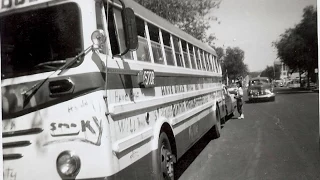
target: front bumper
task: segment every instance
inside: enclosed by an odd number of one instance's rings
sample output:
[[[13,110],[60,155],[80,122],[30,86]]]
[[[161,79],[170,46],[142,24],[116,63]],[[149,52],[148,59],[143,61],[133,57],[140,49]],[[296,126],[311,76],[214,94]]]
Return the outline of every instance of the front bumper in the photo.
[[[250,95],[248,96],[250,100],[251,99],[265,99],[274,98],[275,96],[275,94],[273,93],[269,94],[263,95]]]

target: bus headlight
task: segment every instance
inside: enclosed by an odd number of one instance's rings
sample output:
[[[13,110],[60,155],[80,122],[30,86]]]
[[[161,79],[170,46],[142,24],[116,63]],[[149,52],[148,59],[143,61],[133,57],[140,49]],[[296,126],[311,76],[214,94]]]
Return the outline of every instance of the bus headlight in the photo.
[[[57,170],[59,174],[62,178],[75,178],[79,172],[81,166],[81,162],[79,157],[73,153],[69,151],[63,151],[58,157],[56,162]]]

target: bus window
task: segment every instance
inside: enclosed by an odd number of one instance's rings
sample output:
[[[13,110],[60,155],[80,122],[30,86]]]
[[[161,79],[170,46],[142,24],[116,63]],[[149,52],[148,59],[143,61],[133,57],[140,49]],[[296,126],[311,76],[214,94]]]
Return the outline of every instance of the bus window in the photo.
[[[213,60],[214,56],[210,54],[209,55],[209,60],[212,66],[212,70],[210,71],[215,72],[215,65]]]
[[[171,65],[173,66],[175,65],[174,60],[172,48],[170,41],[170,34],[167,32],[162,30],[162,35],[163,41],[165,52],[166,57],[167,65]]]
[[[191,64],[193,69],[196,69],[195,60],[193,48],[193,45],[189,44],[188,45],[189,51]]]
[[[208,53],[206,52],[204,52],[205,61],[207,69],[205,70],[210,71],[212,70],[210,62],[208,58]]]
[[[124,52],[126,50],[125,37],[123,24],[122,19],[121,11],[119,9],[115,9],[114,7],[114,16],[115,16],[114,20],[116,27],[117,35],[118,33],[117,40],[120,47],[120,53]],[[129,51],[123,56],[128,59],[133,59],[133,53],[130,51]]]
[[[181,41],[181,42],[183,53],[185,65],[186,68],[190,68],[189,60],[187,50],[187,46],[186,41],[182,40]]]
[[[203,54],[203,50],[201,49],[199,49],[200,55],[200,59],[202,67],[202,71],[203,69],[205,72],[206,68],[205,61]]]
[[[214,61],[215,65],[216,63],[216,72],[219,73],[219,67],[217,59],[218,58],[214,56],[213,60],[214,58]]]
[[[173,36],[173,40],[175,53],[177,64],[177,66],[183,67],[182,56],[180,51],[179,40],[178,38]]]
[[[201,70],[202,69],[200,56],[199,51],[200,50],[196,47],[194,47],[196,56],[196,61],[198,69]]]
[[[152,50],[153,54],[154,62],[160,64],[164,64],[163,54],[162,53],[160,41],[159,34],[159,28],[153,25],[148,23],[148,26],[150,38]]]
[[[141,61],[151,62],[150,54],[149,53],[149,49],[145,33],[145,27],[144,20],[138,17],[136,17],[136,22],[138,38],[138,43],[139,43],[137,51],[136,49],[137,54],[137,58],[140,62]]]
[[[214,57],[214,61],[216,69],[215,69],[217,73],[219,73],[219,69],[217,59],[218,58]]]

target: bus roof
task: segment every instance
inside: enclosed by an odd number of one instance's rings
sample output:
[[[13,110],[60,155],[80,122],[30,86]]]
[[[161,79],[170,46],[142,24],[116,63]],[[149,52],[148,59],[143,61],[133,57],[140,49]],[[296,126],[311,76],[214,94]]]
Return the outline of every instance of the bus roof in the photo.
[[[137,15],[146,21],[152,24],[157,26],[162,29],[186,41],[216,56],[217,56],[216,51],[211,47],[207,44],[204,43],[178,28],[165,19],[157,15],[151,11],[141,5],[137,3],[132,0],[123,0],[127,7],[131,7],[134,11],[136,15]]]

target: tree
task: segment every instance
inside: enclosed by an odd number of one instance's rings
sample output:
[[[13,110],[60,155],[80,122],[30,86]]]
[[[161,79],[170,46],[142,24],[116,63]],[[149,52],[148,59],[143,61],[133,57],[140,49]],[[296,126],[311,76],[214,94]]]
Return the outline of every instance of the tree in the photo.
[[[226,54],[224,60],[223,58],[222,67],[223,72],[227,72],[229,78],[234,80],[240,76],[245,77],[248,73],[248,68],[246,64],[244,62],[244,51],[242,50],[238,47],[232,48],[228,47],[226,50]]]
[[[223,48],[219,47],[215,48],[213,47],[215,50],[217,54],[217,59],[219,60],[225,55],[224,52]]]
[[[217,21],[217,18],[209,15],[212,9],[218,8],[222,0],[134,0],[148,9],[175,25],[184,31],[195,37],[195,38],[207,43],[210,45],[214,45],[213,41],[217,38],[213,34],[207,35],[206,31],[210,28],[209,22],[213,20]]]
[[[280,39],[272,44],[277,48],[277,52],[278,56],[281,60],[283,62],[293,71],[297,71],[301,74],[303,72],[307,72],[308,77],[307,80],[309,86],[309,76],[315,76],[314,71],[318,64],[318,55],[317,32],[317,13],[316,9],[312,6],[306,6],[303,11],[303,17],[300,23],[296,25],[292,28],[287,29],[284,33],[280,35]],[[301,83],[301,77],[300,80]]]
[[[255,72],[250,72],[248,73],[251,79],[252,78],[257,77],[262,73],[259,71]]]
[[[278,65],[274,66],[268,66],[261,72],[260,76],[263,77],[268,77],[270,79],[280,79],[280,68],[282,68]]]

